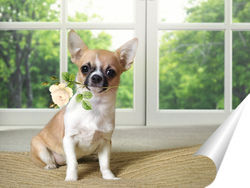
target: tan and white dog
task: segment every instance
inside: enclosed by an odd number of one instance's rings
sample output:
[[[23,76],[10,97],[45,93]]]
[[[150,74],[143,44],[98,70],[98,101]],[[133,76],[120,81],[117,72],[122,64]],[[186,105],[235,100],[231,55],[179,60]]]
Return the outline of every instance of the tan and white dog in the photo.
[[[62,108],[48,123],[41,131],[38,135],[34,136],[31,141],[31,157],[33,161],[42,165],[47,169],[53,169],[60,165],[67,164],[66,181],[74,180],[78,180],[78,166],[77,159],[97,151],[99,160],[100,170],[104,179],[117,179],[110,170],[111,137],[115,127],[115,110],[116,94],[117,88],[115,87],[105,92],[105,87],[118,86],[120,81],[120,75],[131,67],[137,50],[138,42],[137,38],[132,39],[119,48],[114,52],[97,49],[89,49],[75,31],[71,30],[68,37],[68,46],[72,62],[78,66],[78,70],[76,81],[88,86],[84,88],[79,87],[67,106]],[[89,100],[92,105],[92,110],[86,110],[82,108],[81,103],[77,103],[75,99],[76,95],[83,92],[85,90],[90,90],[94,96]]]

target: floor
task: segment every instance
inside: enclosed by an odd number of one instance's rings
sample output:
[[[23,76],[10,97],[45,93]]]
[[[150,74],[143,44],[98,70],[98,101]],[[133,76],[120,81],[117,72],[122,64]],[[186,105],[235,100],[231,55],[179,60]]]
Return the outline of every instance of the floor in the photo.
[[[195,126],[177,127],[179,126],[171,127],[150,127],[140,126],[136,127],[124,126],[117,126],[113,135],[112,140],[112,152],[146,151],[177,148],[194,145],[203,144],[211,135],[219,126]],[[30,141],[33,136],[39,133],[42,128],[38,126],[30,127],[6,127],[2,126],[4,127],[0,127],[0,151],[30,151]]]

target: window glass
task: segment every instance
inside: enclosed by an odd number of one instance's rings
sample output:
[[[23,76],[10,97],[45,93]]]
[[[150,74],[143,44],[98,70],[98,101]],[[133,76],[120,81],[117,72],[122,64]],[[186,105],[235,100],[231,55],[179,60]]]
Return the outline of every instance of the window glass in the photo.
[[[5,0],[0,2],[0,21],[3,22],[58,22],[60,17],[60,0],[47,0],[43,1],[39,0],[21,0],[23,1],[17,0],[16,1],[10,0]]]
[[[159,108],[162,109],[224,109],[224,31],[159,31],[160,40],[159,41]]]
[[[114,51],[124,44],[128,41],[132,39],[134,35],[134,31],[132,30],[76,30],[77,33],[82,39],[90,49],[104,49],[112,51]],[[120,83],[121,87],[119,87],[117,95],[116,107],[119,108],[133,108],[133,68],[131,68],[131,69],[125,72],[121,75],[121,81]],[[74,73],[75,75],[78,71],[78,67],[70,61],[70,55],[69,53],[68,60],[68,65],[69,73]]]
[[[50,76],[59,76],[59,61],[60,32],[52,30],[22,30],[18,31],[14,30],[9,31],[1,30],[0,33],[0,88],[0,108],[48,108],[51,101],[50,93],[48,88],[40,84],[45,81],[50,81]]]
[[[83,0],[85,1],[79,0],[69,0],[68,7],[68,12],[69,18],[68,16],[69,21],[74,22],[106,22],[131,23],[133,22],[134,10],[134,0],[122,0],[124,1],[118,0]]]
[[[250,22],[250,1],[242,0],[233,0],[233,22],[237,23],[242,22]]]
[[[235,109],[244,99],[250,92],[250,86],[249,82],[250,78],[250,56],[249,52],[250,46],[249,47],[250,39],[250,31],[233,31],[233,109]]]
[[[159,21],[165,23],[185,23],[189,22],[193,23],[212,22],[224,22],[224,0],[170,0],[159,0]]]

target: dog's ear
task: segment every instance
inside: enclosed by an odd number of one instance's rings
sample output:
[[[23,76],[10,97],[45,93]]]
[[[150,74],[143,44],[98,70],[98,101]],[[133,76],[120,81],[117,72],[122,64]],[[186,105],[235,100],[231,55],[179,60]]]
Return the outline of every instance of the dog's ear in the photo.
[[[136,52],[138,45],[138,40],[139,39],[135,38],[126,43],[116,50],[116,52],[115,52],[118,56],[119,60],[122,65],[124,69],[124,71],[126,71],[131,68],[132,63],[133,63]]]
[[[77,34],[74,30],[71,29],[68,36],[68,48],[71,55],[71,60],[74,64],[75,63],[80,59],[83,54],[88,48],[87,46]]]

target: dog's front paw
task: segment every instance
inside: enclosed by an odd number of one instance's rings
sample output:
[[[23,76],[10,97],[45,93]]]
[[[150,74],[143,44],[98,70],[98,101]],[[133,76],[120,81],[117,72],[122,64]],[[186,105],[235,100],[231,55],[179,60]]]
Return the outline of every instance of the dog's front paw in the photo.
[[[103,176],[103,179],[112,180],[117,180],[122,178],[118,178],[114,176],[110,177],[112,176]]]
[[[110,171],[106,171],[102,173],[103,177],[103,179],[112,180],[116,180],[121,178],[119,178],[115,177],[113,173]]]
[[[78,171],[76,170],[67,170],[65,181],[77,181],[78,179]]]
[[[115,177],[108,180],[118,180],[122,178]]]
[[[77,181],[77,177],[73,176],[69,176],[67,175],[65,179],[65,181]]]

